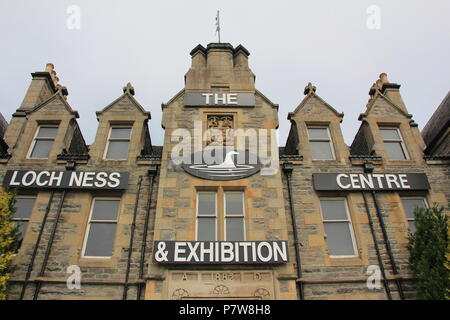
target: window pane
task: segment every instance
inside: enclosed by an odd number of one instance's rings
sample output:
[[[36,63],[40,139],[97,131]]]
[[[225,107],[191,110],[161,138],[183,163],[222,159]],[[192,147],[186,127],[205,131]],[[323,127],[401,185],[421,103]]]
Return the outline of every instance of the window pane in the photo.
[[[242,191],[237,193],[233,192],[234,193],[225,193],[226,209],[226,215],[242,215],[244,214],[243,205],[243,195]]]
[[[112,252],[115,235],[116,227],[116,223],[91,223],[87,242],[84,256],[92,256],[107,257],[112,255]]]
[[[414,226],[414,221],[408,221],[410,232],[413,233],[416,231],[415,224]]]
[[[36,140],[35,143],[31,156],[33,158],[48,158],[48,157],[50,153],[53,142],[53,140]]]
[[[321,205],[323,217],[324,220],[348,220],[347,212],[346,209],[345,200],[341,199],[343,200],[321,200]]]
[[[127,159],[128,157],[128,149],[129,141],[110,141],[109,144],[107,153],[106,158],[109,159]]]
[[[400,140],[400,137],[398,133],[398,130],[394,129],[380,129],[381,137],[382,135],[383,140]]]
[[[117,220],[118,211],[119,207],[119,200],[95,200],[91,220]]]
[[[406,157],[404,153],[400,142],[386,142],[384,143],[387,154],[389,160],[406,160]]]
[[[59,128],[55,127],[40,127],[38,132],[37,137],[42,138],[54,138],[56,135],[57,129]]]
[[[200,241],[215,241],[216,239],[215,235],[216,233],[216,219],[214,218],[198,218],[197,233],[197,240]]]
[[[216,194],[212,192],[200,192],[202,193],[198,193],[198,215],[215,215],[216,213],[216,206],[215,202],[216,198]]]
[[[333,159],[333,156],[331,148],[330,143],[326,141],[313,141],[311,142],[312,154],[313,159]]]
[[[330,255],[353,255],[355,254],[351,237],[350,230],[350,225],[347,223],[324,223],[325,232],[327,237],[326,239],[327,241]]]
[[[229,241],[244,241],[244,219],[242,218],[227,218],[226,221],[226,240]]]
[[[308,128],[309,139],[325,139],[329,140],[328,129],[326,128]]]
[[[17,225],[18,229],[19,236],[18,238],[20,243],[23,238],[25,234],[28,225],[28,221],[15,221]]]
[[[425,208],[425,204],[423,199],[402,199],[402,201],[405,211],[406,216],[410,219],[414,219],[414,211],[416,207],[423,208]]]
[[[17,218],[28,219],[30,217],[35,200],[35,198],[18,198],[17,197],[15,207],[16,205],[16,211],[14,214],[13,218]]]
[[[128,139],[130,138],[131,130],[131,128],[112,128],[111,131],[110,138],[115,139],[119,138]]]

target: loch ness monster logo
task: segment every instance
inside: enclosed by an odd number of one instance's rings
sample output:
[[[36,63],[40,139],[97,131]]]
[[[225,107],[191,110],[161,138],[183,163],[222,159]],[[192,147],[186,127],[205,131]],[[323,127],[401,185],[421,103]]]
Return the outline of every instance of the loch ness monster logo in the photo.
[[[190,161],[182,163],[182,166],[185,171],[191,175],[200,178],[210,180],[217,180],[221,181],[242,179],[250,176],[260,171],[261,165],[259,162],[257,157],[247,151],[231,151],[223,149],[215,149],[210,151],[211,158],[216,160],[215,164],[205,162],[205,153],[201,151],[200,152],[191,154]],[[201,162],[195,162],[196,159],[201,159]],[[217,161],[218,157],[222,161]],[[217,155],[215,151],[221,151],[217,153]]]

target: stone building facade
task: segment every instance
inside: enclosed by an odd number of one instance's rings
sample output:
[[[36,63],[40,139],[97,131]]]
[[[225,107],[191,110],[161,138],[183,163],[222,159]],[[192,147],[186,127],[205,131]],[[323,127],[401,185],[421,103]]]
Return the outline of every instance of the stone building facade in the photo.
[[[32,73],[31,84],[20,107],[13,115],[4,137],[5,147],[0,157],[0,178],[6,188],[17,188],[18,208],[14,218],[23,232],[21,247],[14,258],[15,270],[10,283],[9,299],[413,299],[414,286],[408,266],[407,237],[413,222],[412,210],[417,206],[445,205],[450,198],[450,156],[425,153],[427,145],[402,100],[398,84],[391,83],[383,73],[370,90],[370,100],[360,117],[361,125],[351,146],[345,145],[340,126],[344,115],[322,100],[311,83],[304,89],[305,97],[288,117],[291,127],[285,146],[279,148],[274,133],[279,126],[278,106],[256,89],[254,75],[248,65],[249,52],[242,45],[235,47],[225,43],[212,43],[205,47],[199,45],[191,51],[192,63],[185,77],[185,87],[162,107],[163,146],[153,146],[149,132],[151,115],[137,102],[132,84],[125,85],[121,96],[97,112],[98,127],[94,142],[87,146],[77,122],[78,114],[67,102],[68,89],[60,85],[52,64],[48,64],[45,71]],[[381,280],[380,287],[368,287],[367,278],[379,276]],[[82,276],[77,288],[77,275]]]

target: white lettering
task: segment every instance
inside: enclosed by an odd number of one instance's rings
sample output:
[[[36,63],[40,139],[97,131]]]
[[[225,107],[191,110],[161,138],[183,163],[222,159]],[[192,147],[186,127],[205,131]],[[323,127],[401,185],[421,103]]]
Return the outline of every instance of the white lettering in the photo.
[[[374,187],[374,185],[373,180],[371,175],[367,175],[367,178],[364,174],[360,174],[359,176],[362,188],[366,188],[366,184],[369,188],[373,189]]]
[[[224,262],[229,262],[233,261],[234,257],[233,246],[233,244],[229,242],[222,242],[221,245],[221,261]]]
[[[120,173],[118,172],[114,172],[110,174],[109,179],[112,181],[108,182],[108,184],[109,187],[114,188],[118,186],[119,186],[120,182]]]
[[[22,185],[24,186],[28,186],[32,185],[35,181],[37,174],[36,176],[36,172],[32,171],[27,171],[22,178]],[[30,175],[31,176],[31,180],[27,181],[27,179]]]
[[[372,176],[377,179],[378,184],[379,188],[381,188],[382,190],[383,186],[382,179],[384,177],[383,174],[373,174]]]
[[[95,181],[94,183],[95,187],[101,188],[105,186],[107,182],[106,177],[107,179],[108,174],[105,172],[98,172],[96,178],[99,181]]]
[[[350,188],[351,185],[349,184],[346,185],[342,184],[342,183],[341,179],[344,178],[348,178],[348,175],[344,174],[338,174],[336,178],[336,181],[339,187],[343,189],[347,189]]]
[[[237,99],[237,94],[227,94],[227,104],[237,105],[238,104]]]
[[[358,174],[350,174],[350,179],[352,186],[352,188],[356,189],[360,189],[362,187],[357,183],[359,182],[357,178],[358,178]]]
[[[222,94],[220,98],[219,95],[220,94],[215,94],[214,96],[215,100],[215,104],[217,105],[219,101],[220,100],[222,104],[226,104],[226,94]]]
[[[280,248],[279,244],[276,242],[273,243],[274,249],[274,261],[276,262],[280,261],[279,260],[278,256],[280,256],[280,260],[283,261],[287,261],[287,252],[286,243],[284,242],[280,243],[282,244],[282,248]]]
[[[92,181],[94,178],[95,172],[85,172],[83,179],[82,187],[93,187],[93,183]]]
[[[214,95],[211,93],[203,93],[202,96],[203,96],[207,99],[205,99],[205,104],[208,105],[210,104],[210,96]]]
[[[399,174],[399,178],[402,188],[406,189],[410,189],[412,187],[407,183],[409,183],[407,177],[407,175],[405,174]]]
[[[41,182],[41,177],[44,175],[46,175],[48,179],[49,175],[50,177],[50,172],[46,171],[44,171],[40,172],[37,176],[36,183],[38,186],[46,186],[48,184],[48,180],[42,181]]]
[[[258,258],[263,262],[267,262],[271,260],[273,255],[272,248],[268,242],[263,242],[259,243],[257,248]],[[268,252],[267,256],[265,257],[263,256],[262,249],[264,247],[266,247]]]
[[[386,174],[386,180],[388,188],[392,188],[392,184],[395,184],[397,188],[400,188],[400,185],[397,180],[397,176],[393,174]]]
[[[186,246],[186,242],[176,242],[175,245],[174,261],[177,262],[185,262],[186,260],[186,258],[178,256],[181,254],[184,254],[186,250],[183,248],[180,247],[184,246],[182,247]]]
[[[19,186],[20,184],[20,182],[15,181],[15,180],[17,176],[18,171],[14,171],[13,175],[12,176],[11,180],[9,184],[11,186]]]
[[[49,186],[54,186],[54,182],[56,179],[56,182],[55,186],[60,186],[64,172],[62,171],[58,172],[52,172],[50,178],[49,182]]]
[[[73,186],[74,181],[76,186],[81,186],[83,178],[83,176],[84,172],[72,172],[71,175],[69,182],[69,186]]]

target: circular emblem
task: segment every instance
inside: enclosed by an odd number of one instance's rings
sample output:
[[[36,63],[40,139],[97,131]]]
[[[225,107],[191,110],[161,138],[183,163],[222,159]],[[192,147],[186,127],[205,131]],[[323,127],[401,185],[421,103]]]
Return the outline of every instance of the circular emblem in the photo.
[[[205,151],[194,153],[189,157],[188,161],[184,161],[182,166],[185,171],[191,175],[203,179],[224,181],[240,179],[248,177],[260,171],[261,166],[256,155],[252,154],[247,151],[236,151],[223,148],[215,148],[213,149],[205,149]]]

